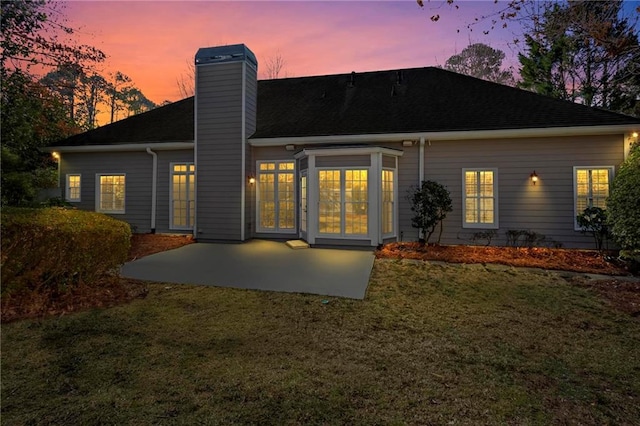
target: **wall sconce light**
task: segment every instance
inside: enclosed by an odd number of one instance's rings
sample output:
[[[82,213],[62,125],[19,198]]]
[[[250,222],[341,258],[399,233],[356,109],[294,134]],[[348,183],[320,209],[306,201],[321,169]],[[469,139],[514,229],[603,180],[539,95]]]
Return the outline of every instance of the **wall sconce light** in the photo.
[[[293,151],[295,149],[295,145],[291,144],[289,144],[285,146],[285,149],[288,151]]]
[[[59,153],[54,151],[53,153],[52,151],[52,156],[55,160],[59,160],[60,158],[60,157]]]
[[[633,132],[632,135],[633,138],[638,138],[638,132]]]
[[[403,147],[409,147],[413,146],[413,141],[409,140],[406,140],[402,142]]]
[[[536,184],[538,180],[538,176],[536,172],[535,173],[535,169],[532,174],[530,176],[531,180],[533,184],[533,185],[537,185]]]
[[[250,175],[248,177],[248,181],[251,185],[255,184],[255,180],[256,181],[254,176]]]

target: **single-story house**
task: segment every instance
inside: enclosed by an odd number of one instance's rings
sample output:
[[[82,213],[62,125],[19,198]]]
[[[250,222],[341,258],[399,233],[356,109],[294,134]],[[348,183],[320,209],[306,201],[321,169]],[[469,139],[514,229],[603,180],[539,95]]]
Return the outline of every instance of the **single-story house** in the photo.
[[[449,189],[454,208],[444,221],[442,244],[467,244],[486,232],[494,234],[493,243],[506,245],[509,231],[529,231],[568,248],[593,248],[592,238],[580,232],[575,217],[588,206],[604,206],[614,175],[640,130],[640,119],[552,98],[431,67],[257,81],[257,58],[244,44],[199,49],[195,57],[196,73],[195,96],[62,140],[49,149],[59,160],[60,184],[64,199],[78,208],[102,212],[129,222],[136,232],[192,233],[198,241],[242,242],[251,239],[302,239],[313,245],[375,246],[386,242],[418,239],[420,233],[411,225],[412,213],[407,193],[425,179],[438,182]]]

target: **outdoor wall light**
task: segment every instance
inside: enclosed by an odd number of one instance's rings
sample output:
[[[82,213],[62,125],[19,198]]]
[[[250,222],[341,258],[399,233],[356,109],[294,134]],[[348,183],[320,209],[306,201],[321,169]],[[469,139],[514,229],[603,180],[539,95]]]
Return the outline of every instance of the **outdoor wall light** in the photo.
[[[255,184],[255,176],[254,178],[251,174],[249,177],[248,175],[248,180],[249,184]]]
[[[633,132],[632,135],[633,138],[638,138],[638,132]]]
[[[285,148],[287,151],[291,151],[295,150],[295,145],[291,144],[289,144],[285,146]]]
[[[59,160],[60,158],[60,156],[58,152],[52,152],[52,156],[55,160]]]
[[[530,176],[531,180],[533,184],[533,185],[537,185],[536,184],[538,180],[538,176],[536,172],[535,173],[535,169],[532,174]]]

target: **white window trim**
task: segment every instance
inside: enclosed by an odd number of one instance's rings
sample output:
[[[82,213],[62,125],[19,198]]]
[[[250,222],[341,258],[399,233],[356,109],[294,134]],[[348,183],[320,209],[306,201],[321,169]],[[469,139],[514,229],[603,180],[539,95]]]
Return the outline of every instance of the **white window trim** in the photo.
[[[196,223],[193,223],[189,226],[183,227],[179,227],[173,226],[174,221],[173,220],[174,213],[173,204],[173,177],[175,173],[173,169],[175,165],[187,165],[187,171],[183,174],[193,176],[193,192],[193,200],[195,201],[195,171],[191,172],[188,170],[190,166],[194,166],[196,164],[193,162],[171,162],[169,165],[169,227],[170,230],[193,230]],[[194,222],[195,222],[195,212],[194,213]],[[182,174],[180,171],[178,174]],[[195,208],[195,203],[194,204],[194,210]]]
[[[293,159],[282,159],[280,160],[260,160],[256,162],[256,180],[255,184],[256,188],[256,201],[255,206],[256,228],[256,232],[260,233],[281,234],[298,234],[298,229],[297,210],[298,202],[297,197],[298,185],[297,181],[298,177],[296,164],[297,162]],[[274,229],[262,228],[260,225],[260,174],[264,172],[277,174],[279,172],[278,167],[281,163],[294,163],[294,170],[284,170],[281,172],[292,172],[294,176],[293,182],[294,206],[294,225],[292,229],[280,229],[277,225]],[[260,171],[260,164],[274,163],[276,168],[272,171]],[[276,201],[275,209],[277,213],[275,218],[279,220],[279,207]],[[277,185],[277,180],[273,182]]]
[[[573,210],[572,208],[573,215],[574,231],[582,231],[582,228],[578,225],[576,217],[577,215],[577,170],[586,170],[605,169],[609,170],[609,194],[610,196],[611,186],[613,181],[615,170],[615,166],[574,166],[573,169]]]
[[[498,172],[498,168],[462,168],[462,192],[461,196],[462,206],[462,228],[469,229],[499,229],[499,215]],[[467,223],[465,219],[466,217],[466,182],[465,175],[467,171],[472,171],[476,172],[481,171],[489,171],[493,172],[494,214],[494,223]]]
[[[95,186],[95,211],[97,212],[109,214],[126,214],[126,183],[127,179],[126,177],[126,173],[96,173]],[[125,181],[124,196],[124,204],[122,210],[104,210],[100,209],[100,197],[101,193],[100,188],[100,176],[124,176]]]
[[[391,233],[386,233],[382,232],[383,226],[382,222],[383,218],[382,211],[380,215],[381,227],[381,231],[383,239],[393,238],[397,236],[398,222],[398,181],[397,160],[396,156],[396,168],[382,167],[381,171],[389,171],[393,172],[393,179],[394,177],[393,186],[393,218],[392,229],[393,229]],[[381,209],[383,208],[382,193],[382,174],[381,172],[380,181],[380,190],[381,194],[380,201]]]
[[[319,185],[319,172],[329,170],[340,170],[340,188],[341,218],[341,233],[322,233],[319,229],[319,222],[315,225],[317,229],[317,238],[335,238],[349,240],[367,240],[371,238],[371,225],[372,221],[371,196],[371,166],[344,166],[338,167],[329,166],[325,167],[316,167],[316,177]],[[344,229],[346,224],[345,219],[345,211],[344,207],[345,199],[345,170],[367,170],[367,234],[345,234]],[[318,204],[316,208],[319,217],[319,198],[320,192],[318,187]]]
[[[69,202],[80,202],[81,200],[82,179],[81,174],[77,173],[69,173],[71,174],[66,174],[65,179],[65,200]],[[70,177],[74,177],[72,176],[78,176],[80,180],[80,184],[78,188],[78,194],[79,194],[77,198],[71,198],[70,194],[70,192],[71,194],[69,180],[70,182]]]

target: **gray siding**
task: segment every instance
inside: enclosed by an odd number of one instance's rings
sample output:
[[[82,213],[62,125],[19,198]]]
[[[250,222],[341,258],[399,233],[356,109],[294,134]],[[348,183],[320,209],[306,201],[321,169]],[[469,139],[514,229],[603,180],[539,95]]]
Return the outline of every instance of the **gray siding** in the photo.
[[[66,174],[81,174],[81,202],[71,203],[80,209],[95,211],[96,195],[96,174],[125,174],[125,214],[109,214],[114,218],[126,221],[131,224],[133,232],[146,233],[151,231],[152,173],[153,157],[144,151],[140,152],[105,153],[62,153],[60,161],[60,183],[64,197],[65,180]],[[182,151],[158,151],[158,170],[156,228],[156,232],[170,232],[169,227],[169,162],[193,161],[193,152],[189,150]]]
[[[357,166],[369,167],[371,164],[371,159],[370,155],[348,155],[344,156],[318,156],[315,163],[316,167],[359,167]]]
[[[197,217],[197,238],[204,240],[221,240],[238,241],[242,240],[241,223],[242,189],[246,179],[246,170],[242,170],[243,154],[243,143],[242,136],[243,78],[248,83],[255,79],[255,70],[250,66],[246,65],[246,74],[243,74],[243,63],[236,62],[196,66],[197,82],[196,107],[197,114],[196,137],[197,167],[198,172],[197,197],[198,208]],[[246,100],[245,107],[252,107],[254,111],[248,110],[245,118],[255,120],[255,105],[256,93],[254,84],[247,84],[245,91]],[[246,124],[245,130],[252,131],[256,123]]]
[[[462,168],[496,168],[498,172],[498,205],[499,223],[498,236],[491,244],[506,245],[506,230],[529,230],[546,236],[548,240],[560,243],[567,248],[594,248],[591,237],[574,230],[573,166],[617,166],[623,161],[623,139],[621,135],[608,136],[540,138],[500,140],[435,141],[425,145],[425,180],[434,180],[446,186],[451,193],[454,208],[445,221],[442,244],[470,244],[473,234],[483,229],[470,229],[462,227]],[[400,225],[405,240],[415,239],[417,232],[411,225],[411,213],[405,196],[409,182],[417,182],[418,174],[414,164],[417,160],[417,147],[405,149],[405,155],[400,158],[400,181],[399,196],[401,204]],[[540,179],[535,187],[530,180],[530,174],[535,170]]]

